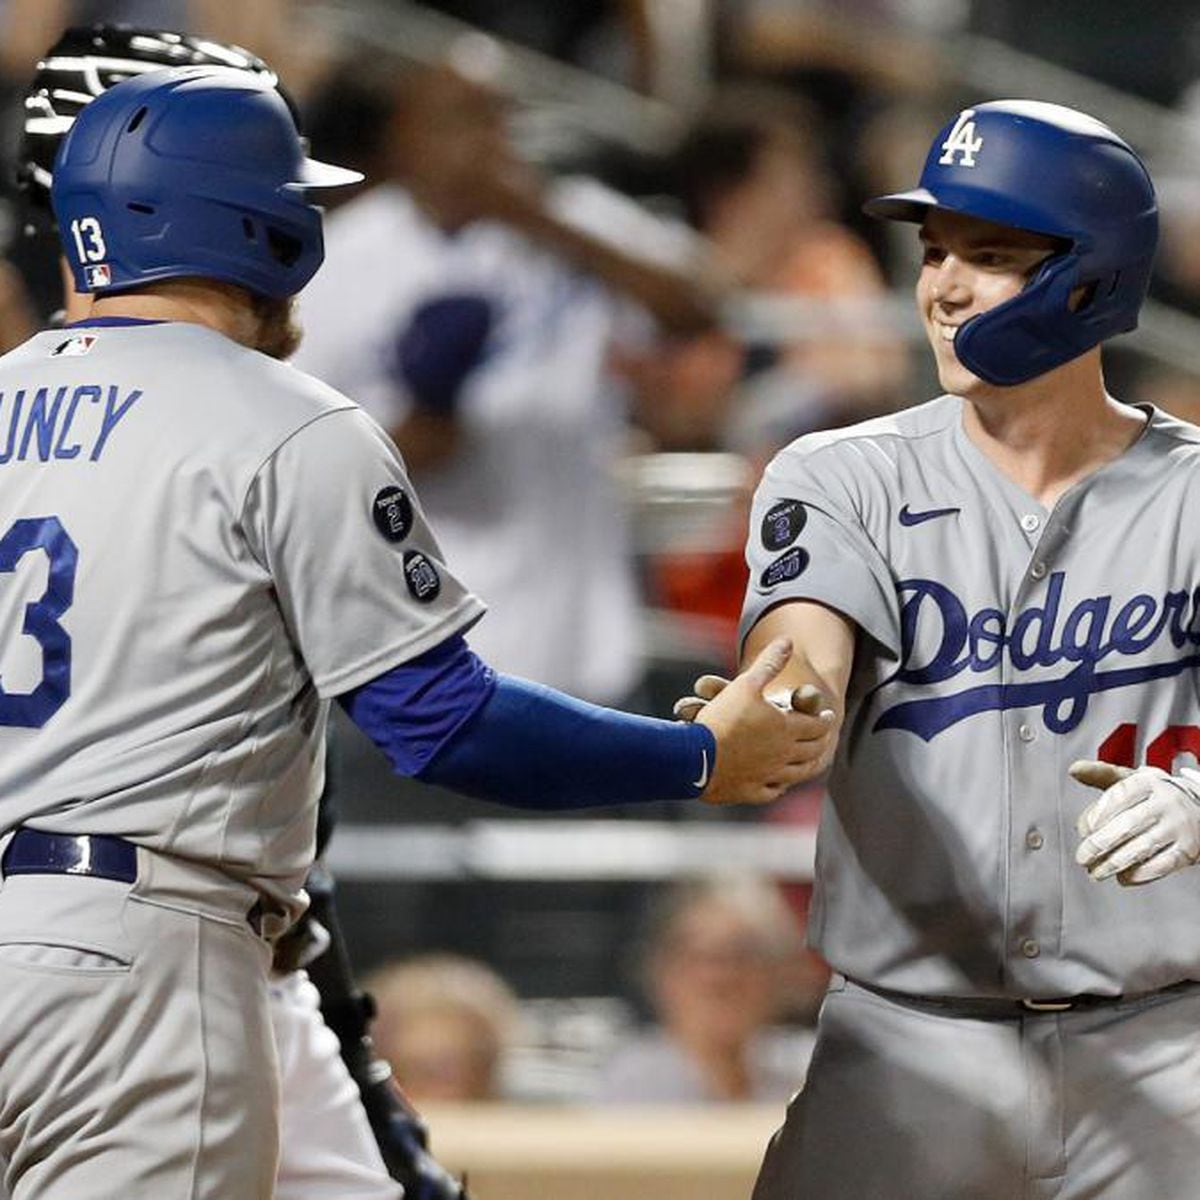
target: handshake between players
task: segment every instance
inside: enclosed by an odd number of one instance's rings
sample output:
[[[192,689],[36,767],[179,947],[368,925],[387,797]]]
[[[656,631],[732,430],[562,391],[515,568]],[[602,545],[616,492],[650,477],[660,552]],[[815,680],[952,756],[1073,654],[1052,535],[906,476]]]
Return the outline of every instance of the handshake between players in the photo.
[[[688,698],[676,704],[676,715],[708,726],[719,747],[712,776],[701,797],[710,804],[771,802],[788,789],[816,777],[827,768],[836,741],[835,716],[813,688],[794,690],[782,704],[771,687],[790,662],[793,644],[786,638],[776,638],[759,653],[747,670],[731,682],[712,675],[697,680],[697,692],[704,692],[710,680],[718,684],[706,699]]]

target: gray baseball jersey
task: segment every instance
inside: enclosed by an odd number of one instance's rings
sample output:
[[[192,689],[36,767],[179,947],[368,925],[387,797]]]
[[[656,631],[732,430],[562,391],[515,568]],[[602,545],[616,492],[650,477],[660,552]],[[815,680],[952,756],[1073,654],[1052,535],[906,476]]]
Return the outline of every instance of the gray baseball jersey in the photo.
[[[1172,767],[1180,755],[1200,755],[1200,529],[1186,517],[1200,505],[1200,430],[1147,408],[1147,429],[1123,455],[1074,486],[1048,511],[997,470],[962,429],[962,400],[947,396],[895,416],[801,439],[777,454],[756,495],[747,554],[751,573],[742,624],[743,635],[769,608],[791,599],[816,600],[848,616],[859,627],[844,728],[830,777],[818,843],[817,888],[810,929],[816,945],[838,971],[879,986],[928,995],[1048,996],[1139,992],[1200,976],[1200,873],[1186,871],[1141,889],[1097,885],[1074,862],[1076,818],[1096,794],[1068,778],[1067,766],[1080,757]]]
[[[484,607],[447,572],[389,439],[352,401],[296,370],[193,324],[101,324],[40,334],[0,361],[0,831],[26,823],[48,831],[114,834],[175,855],[210,863],[292,906],[311,857],[328,700],[427,650],[478,619]]]

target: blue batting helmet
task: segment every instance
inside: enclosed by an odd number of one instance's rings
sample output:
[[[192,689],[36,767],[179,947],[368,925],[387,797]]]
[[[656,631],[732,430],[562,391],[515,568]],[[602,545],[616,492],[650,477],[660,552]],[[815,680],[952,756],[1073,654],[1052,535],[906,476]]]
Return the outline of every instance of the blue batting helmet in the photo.
[[[357,183],[361,174],[308,159],[288,106],[269,81],[240,70],[214,67],[184,67],[147,73],[117,84],[85,106],[64,138],[53,167],[52,202],[77,289],[84,292],[119,292],[168,278],[199,277],[234,283],[262,296],[285,297],[299,292],[320,266],[324,254],[321,211],[306,200],[305,189]]]
[[[1132,148],[1103,123],[1072,109],[1039,101],[993,101],[965,109],[934,138],[917,188],[875,199],[863,205],[868,215],[920,223],[930,208],[960,213],[1061,240],[1062,247],[1042,262],[1019,295],[964,322],[954,341],[957,358],[977,376],[997,386],[1022,383],[1071,360],[1107,338],[1134,328],[1148,287],[1158,234],[1157,202],[1148,171]],[[1084,295],[1072,305],[1072,295],[1082,287]]]

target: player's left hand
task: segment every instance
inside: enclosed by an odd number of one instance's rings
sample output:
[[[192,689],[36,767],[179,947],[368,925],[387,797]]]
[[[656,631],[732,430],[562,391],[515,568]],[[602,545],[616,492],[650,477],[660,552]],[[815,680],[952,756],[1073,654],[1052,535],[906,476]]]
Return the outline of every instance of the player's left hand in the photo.
[[[1200,861],[1200,773],[1182,767],[1179,775],[1172,775],[1156,767],[1129,768],[1103,762],[1082,760],[1072,764],[1068,771],[1077,781],[1104,791],[1079,817],[1076,828],[1083,839],[1076,852],[1076,860],[1097,881],[1114,875],[1122,885],[1136,885],[1150,882]]]

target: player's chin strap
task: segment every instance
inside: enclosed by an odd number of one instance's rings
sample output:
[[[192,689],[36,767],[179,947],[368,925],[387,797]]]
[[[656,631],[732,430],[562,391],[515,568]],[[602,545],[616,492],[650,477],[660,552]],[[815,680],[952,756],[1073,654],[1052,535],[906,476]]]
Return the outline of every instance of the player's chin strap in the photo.
[[[329,932],[329,948],[305,967],[318,990],[325,1022],[339,1038],[343,1058],[360,1092],[363,1105],[390,1175],[403,1186],[405,1200],[470,1200],[465,1186],[448,1173],[429,1153],[427,1127],[393,1080],[390,1066],[376,1055],[367,1029],[375,1008],[369,996],[355,987],[342,932],[333,904],[333,880],[319,865],[312,870],[305,885],[311,899],[310,914]]]

